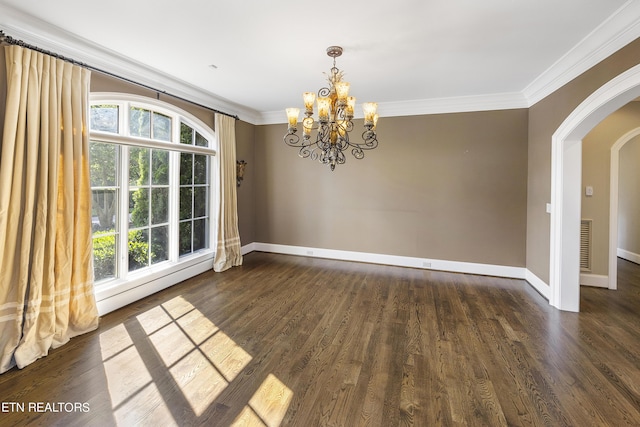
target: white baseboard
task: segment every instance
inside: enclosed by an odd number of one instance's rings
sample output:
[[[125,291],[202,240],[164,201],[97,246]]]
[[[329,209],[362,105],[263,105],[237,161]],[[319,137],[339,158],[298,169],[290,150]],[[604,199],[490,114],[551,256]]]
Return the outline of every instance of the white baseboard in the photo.
[[[526,271],[525,280],[545,298],[548,300],[550,299],[550,286],[545,282],[529,270],[527,268]]]
[[[526,279],[526,268],[518,267],[462,262],[421,258],[379,254],[349,251],[282,245],[257,242],[253,244],[254,250],[259,251],[302,256],[323,258],[379,264],[424,269],[502,277],[521,279]]]
[[[241,247],[241,254],[244,255],[245,255],[256,250],[255,247],[255,243],[250,243]]]
[[[604,288],[609,288],[609,277],[606,275],[598,275],[594,274],[580,273],[580,285],[583,286],[599,287]]]
[[[544,297],[549,300],[549,286],[544,282],[524,267],[519,267],[463,262],[358,252],[316,248],[271,244],[255,242],[242,246],[241,250],[242,256],[254,251],[259,251],[302,256],[323,258],[424,269],[519,279],[524,279]],[[134,284],[128,283],[124,289],[117,286],[97,291],[96,296],[99,315],[103,315],[169,287],[181,281],[212,269],[212,259],[208,258],[191,264],[182,269],[164,274],[157,273],[151,280],[144,283]]]
[[[620,248],[618,248],[617,251],[617,256],[628,261],[633,262],[637,264],[640,264],[640,255]]]

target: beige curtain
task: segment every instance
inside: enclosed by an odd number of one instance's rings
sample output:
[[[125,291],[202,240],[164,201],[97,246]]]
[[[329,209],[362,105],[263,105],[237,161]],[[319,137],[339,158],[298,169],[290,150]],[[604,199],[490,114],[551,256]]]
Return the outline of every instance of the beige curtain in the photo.
[[[217,234],[217,246],[214,261],[214,270],[220,272],[242,264],[241,246],[238,228],[236,180],[236,152],[235,119],[226,115],[216,114],[215,119],[215,130],[218,141],[219,174],[217,181],[219,202]]]
[[[5,51],[7,71],[7,99],[0,155],[0,373],[16,365],[21,368],[47,354],[49,349],[61,346],[74,336],[97,328],[98,317],[93,288],[91,224],[91,195],[89,171],[87,120],[90,71],[66,62],[19,46],[6,46]]]

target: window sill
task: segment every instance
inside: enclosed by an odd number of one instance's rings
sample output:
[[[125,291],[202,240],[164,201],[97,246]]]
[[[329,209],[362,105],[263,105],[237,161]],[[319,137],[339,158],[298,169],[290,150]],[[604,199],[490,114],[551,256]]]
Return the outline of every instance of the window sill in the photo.
[[[130,274],[126,280],[114,280],[95,284],[95,296],[98,307],[99,314],[103,315],[189,278],[213,268],[214,251],[205,251],[179,259],[178,263],[165,262]]]

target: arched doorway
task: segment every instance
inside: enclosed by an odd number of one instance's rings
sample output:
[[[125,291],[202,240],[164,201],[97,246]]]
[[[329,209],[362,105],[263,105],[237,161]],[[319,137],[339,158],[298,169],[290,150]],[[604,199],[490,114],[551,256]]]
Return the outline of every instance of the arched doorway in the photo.
[[[619,169],[620,151],[625,144],[640,135],[640,128],[635,128],[618,139],[611,148],[610,171],[610,181],[609,236],[609,252],[608,271],[609,280],[608,289],[617,289],[617,259],[618,237],[618,212],[619,190]]]
[[[579,237],[581,202],[581,184],[582,140],[588,132],[611,113],[640,95],[640,65],[637,65],[605,84],[586,99],[570,114],[552,136],[552,166],[550,252],[550,304],[558,309],[579,312],[580,289],[579,282]]]

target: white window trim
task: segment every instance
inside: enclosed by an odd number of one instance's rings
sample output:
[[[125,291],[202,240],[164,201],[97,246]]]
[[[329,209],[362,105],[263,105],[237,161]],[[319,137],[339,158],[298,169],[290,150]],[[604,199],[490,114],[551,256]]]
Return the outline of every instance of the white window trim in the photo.
[[[139,138],[140,146],[165,150],[209,155],[214,157],[210,163],[210,192],[209,217],[210,221],[209,240],[209,249],[175,259],[171,257],[166,261],[147,267],[141,271],[127,272],[127,279],[116,279],[100,283],[94,288],[99,314],[103,315],[213,268],[217,227],[217,210],[218,197],[215,193],[217,164],[216,148],[191,146],[178,143]],[[217,141],[215,131],[195,116],[171,104],[152,98],[122,93],[99,92],[90,94],[90,105],[99,103],[137,106],[170,116],[174,121],[172,141],[179,141],[179,124],[181,120],[202,134],[211,137],[211,144],[216,147]],[[136,147],[138,138],[104,132],[92,131],[89,136],[89,140]],[[123,127],[128,125],[127,108],[119,108],[119,122]],[[173,204],[178,203],[176,194],[169,202]],[[177,236],[172,236],[173,245],[177,245]],[[170,221],[177,221],[174,215],[170,213]],[[178,232],[177,227],[173,227],[174,233]],[[170,181],[171,186],[176,183]],[[125,192],[121,191],[121,198]],[[127,256],[121,252],[121,256]]]

